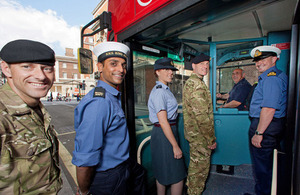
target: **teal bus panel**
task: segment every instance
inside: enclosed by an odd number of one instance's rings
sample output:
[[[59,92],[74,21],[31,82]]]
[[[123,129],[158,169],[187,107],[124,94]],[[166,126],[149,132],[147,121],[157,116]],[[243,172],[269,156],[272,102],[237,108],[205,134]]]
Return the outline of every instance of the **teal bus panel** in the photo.
[[[248,115],[248,111],[239,111],[234,108],[220,108],[214,115],[215,132],[217,140],[217,148],[215,149],[211,159],[212,164],[225,165],[232,165],[232,166],[244,164],[251,164],[251,160],[250,156],[248,132],[250,124],[249,116]]]
[[[215,132],[217,139],[217,148],[213,151],[212,155],[211,164],[220,165],[229,165],[234,166],[244,164],[251,164],[251,161],[249,147],[248,130],[250,125],[250,121],[248,115],[248,111],[239,111],[233,108],[220,108],[214,115]],[[144,146],[142,150],[141,157],[142,164],[145,168],[147,172],[147,176],[148,184],[154,184],[155,180],[153,176],[151,165],[151,155],[150,142],[148,141]],[[189,164],[189,145],[188,141],[184,137],[184,127],[183,114],[179,112],[178,122],[178,126],[180,146],[182,150],[185,162],[187,168]],[[140,124],[136,125],[137,131],[137,147],[146,138],[151,135],[152,125],[147,125],[146,127],[143,122],[144,126]],[[148,116],[140,116],[135,118],[136,120],[141,120],[148,118]]]
[[[249,148],[248,129],[249,131],[250,121],[248,115],[248,111],[239,111],[236,109],[222,108],[217,111],[219,112],[214,113],[215,132],[217,139],[217,148],[213,151],[212,156],[211,163],[218,165],[232,165],[232,166],[244,164],[251,164],[251,161]],[[180,140],[180,145],[185,159],[186,167],[189,163],[189,145],[187,141],[184,137],[184,132],[183,115],[179,114],[178,128],[179,132]]]

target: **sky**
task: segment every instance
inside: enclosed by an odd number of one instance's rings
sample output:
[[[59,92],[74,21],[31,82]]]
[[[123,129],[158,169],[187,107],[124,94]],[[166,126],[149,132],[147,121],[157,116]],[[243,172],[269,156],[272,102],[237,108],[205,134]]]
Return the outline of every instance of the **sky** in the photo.
[[[90,22],[93,18],[92,12],[101,0],[0,0],[0,49],[10,41],[18,39],[28,39],[42,42],[48,45],[55,51],[56,55],[65,56],[65,47],[72,48],[76,56],[77,49],[80,45],[80,26],[83,26]]]

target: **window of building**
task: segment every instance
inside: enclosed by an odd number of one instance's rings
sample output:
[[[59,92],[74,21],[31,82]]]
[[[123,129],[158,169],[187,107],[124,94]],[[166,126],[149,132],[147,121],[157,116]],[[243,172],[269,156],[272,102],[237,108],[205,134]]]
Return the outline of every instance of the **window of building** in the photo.
[[[63,77],[63,78],[67,78],[67,73],[65,72],[62,73]]]
[[[75,72],[73,75],[73,79],[78,79],[78,76]]]
[[[77,64],[73,64],[73,68],[76,69],[77,69]]]
[[[67,64],[65,63],[63,63],[62,66],[63,68],[67,68]]]

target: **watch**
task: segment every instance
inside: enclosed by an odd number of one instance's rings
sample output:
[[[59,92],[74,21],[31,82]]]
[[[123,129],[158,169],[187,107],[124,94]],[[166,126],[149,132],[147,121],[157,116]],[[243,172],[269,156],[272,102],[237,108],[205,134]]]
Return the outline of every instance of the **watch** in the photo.
[[[263,133],[260,133],[260,132],[256,130],[255,133],[255,135],[263,135]]]
[[[92,194],[88,191],[87,193],[82,193],[79,189],[78,191],[79,195],[90,195]]]

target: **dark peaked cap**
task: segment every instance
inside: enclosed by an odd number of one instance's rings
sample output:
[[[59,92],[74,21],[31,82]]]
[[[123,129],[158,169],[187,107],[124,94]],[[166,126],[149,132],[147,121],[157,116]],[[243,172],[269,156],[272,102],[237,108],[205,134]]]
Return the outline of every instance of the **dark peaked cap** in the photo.
[[[53,50],[48,46],[40,42],[29,40],[25,40],[21,39],[19,40],[11,41],[4,46],[0,52],[0,58],[4,61],[9,64],[19,63],[23,63],[25,62],[41,64],[53,66],[55,65],[55,54]]]
[[[165,69],[170,69],[175,71],[179,70],[175,67],[174,68],[174,63],[172,59],[170,58],[162,58],[157,60],[156,59],[154,66],[154,70]]]
[[[197,64],[204,61],[210,61],[210,56],[209,56],[205,54],[201,53],[201,54],[195,57],[191,60],[191,63]]]

